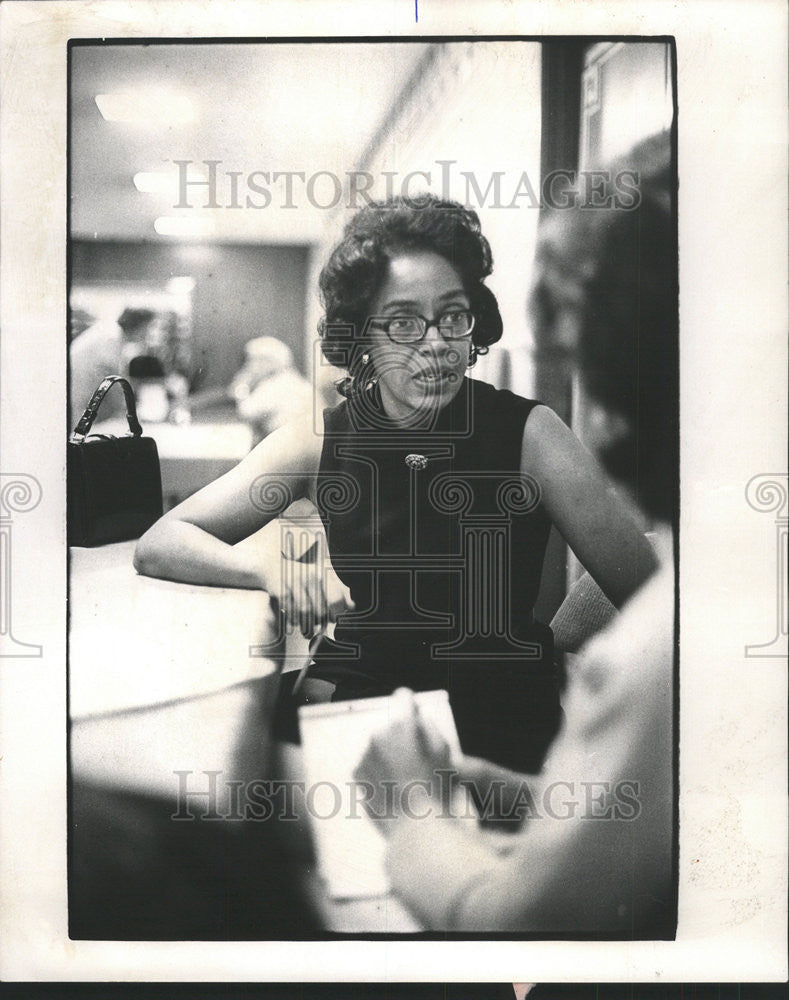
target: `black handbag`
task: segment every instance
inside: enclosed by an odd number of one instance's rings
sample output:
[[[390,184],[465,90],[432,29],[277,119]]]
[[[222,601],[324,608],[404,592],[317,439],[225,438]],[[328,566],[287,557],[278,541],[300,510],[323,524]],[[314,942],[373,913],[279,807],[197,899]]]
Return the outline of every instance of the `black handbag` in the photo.
[[[142,428],[137,417],[134,393],[128,381],[120,376],[108,376],[99,385],[69,440],[67,450],[67,497],[68,543],[77,546],[94,546],[138,538],[162,515],[162,488],[158,453],[155,440],[142,436]],[[129,434],[121,436],[88,435],[100,405],[109,389],[117,382],[122,386],[125,396]]]

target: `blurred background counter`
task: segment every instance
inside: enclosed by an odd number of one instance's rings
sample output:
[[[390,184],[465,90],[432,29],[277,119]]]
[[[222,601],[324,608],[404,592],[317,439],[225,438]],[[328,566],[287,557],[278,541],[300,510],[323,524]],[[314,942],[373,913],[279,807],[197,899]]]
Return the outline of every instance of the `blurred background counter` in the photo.
[[[218,419],[210,412],[204,412],[198,420],[181,426],[166,422],[144,422],[143,427],[144,433],[156,441],[160,461],[164,510],[169,509],[193,493],[233,468],[251,449],[253,441],[252,427],[235,419],[230,414]],[[128,434],[128,426],[124,417],[114,417],[109,420],[99,421],[94,425],[93,433],[116,435]]]

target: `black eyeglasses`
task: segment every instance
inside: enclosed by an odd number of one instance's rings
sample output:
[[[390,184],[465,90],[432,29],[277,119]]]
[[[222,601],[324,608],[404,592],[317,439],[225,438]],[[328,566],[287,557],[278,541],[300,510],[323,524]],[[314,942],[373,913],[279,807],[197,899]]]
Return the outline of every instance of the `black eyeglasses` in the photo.
[[[386,316],[371,318],[370,325],[383,330],[392,342],[400,344],[415,344],[424,339],[430,327],[435,327],[445,340],[457,340],[469,337],[474,327],[475,319],[473,311],[465,309],[449,309],[437,317],[431,319],[415,314]]]

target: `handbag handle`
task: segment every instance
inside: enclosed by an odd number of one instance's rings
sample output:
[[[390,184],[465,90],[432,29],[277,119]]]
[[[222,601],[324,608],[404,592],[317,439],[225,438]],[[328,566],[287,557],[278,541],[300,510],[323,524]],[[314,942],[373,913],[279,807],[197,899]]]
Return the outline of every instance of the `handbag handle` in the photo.
[[[142,428],[137,417],[134,392],[129,382],[121,376],[114,375],[105,377],[95,391],[72,435],[72,441],[82,441],[90,430],[102,401],[113,384],[119,383],[123,389],[126,403],[126,414],[130,431],[133,436],[142,436]]]

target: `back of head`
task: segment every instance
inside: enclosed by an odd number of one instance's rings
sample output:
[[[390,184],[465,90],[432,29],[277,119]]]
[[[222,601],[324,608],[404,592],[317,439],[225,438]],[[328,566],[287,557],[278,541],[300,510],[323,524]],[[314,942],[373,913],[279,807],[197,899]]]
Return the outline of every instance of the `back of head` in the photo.
[[[630,487],[648,516],[669,521],[675,508],[678,474],[678,322],[676,229],[672,209],[672,175],[668,137],[655,137],[637,147],[608,169],[612,185],[623,170],[636,177],[633,198],[606,207],[555,211],[547,221],[539,252],[542,258],[540,279],[533,295],[535,317],[543,339],[567,334],[558,318],[570,308],[574,314],[572,343],[564,345],[573,351],[588,396],[612,417],[619,430],[599,453],[610,474]]]
[[[244,350],[247,364],[253,366],[257,365],[272,372],[289,369],[293,364],[293,358],[291,350],[286,344],[275,337],[269,336],[263,336],[254,338],[246,342]]]
[[[117,321],[127,339],[133,339],[139,332],[144,331],[147,326],[152,323],[157,314],[153,310],[145,308],[134,308],[126,307],[121,313]]]

